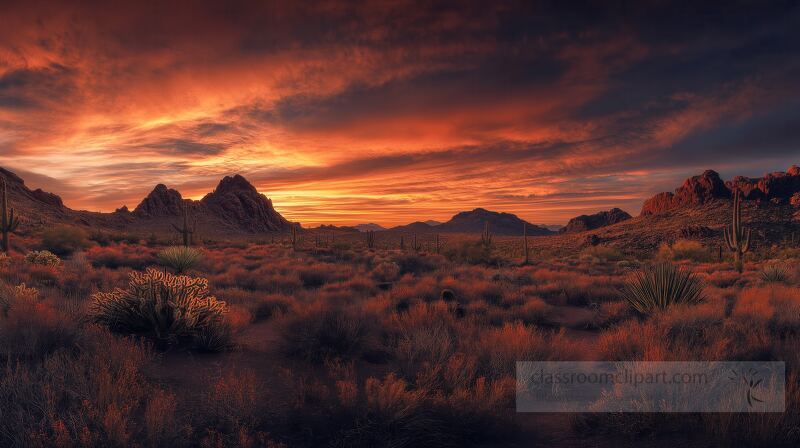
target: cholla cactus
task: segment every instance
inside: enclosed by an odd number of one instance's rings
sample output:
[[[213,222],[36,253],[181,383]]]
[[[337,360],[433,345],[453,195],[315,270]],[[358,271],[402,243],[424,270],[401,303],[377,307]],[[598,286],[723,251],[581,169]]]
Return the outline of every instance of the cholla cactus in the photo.
[[[61,265],[61,259],[56,255],[51,252],[46,250],[40,251],[32,251],[27,254],[25,258],[26,263],[35,265],[55,267]]]
[[[19,219],[15,216],[15,212],[13,208],[8,211],[7,184],[6,179],[2,178],[0,181],[0,188],[2,191],[2,199],[0,205],[0,212],[2,216],[0,219],[0,231],[2,234],[2,250],[4,253],[8,253],[10,249],[9,238],[9,234],[15,232],[19,226]]]
[[[731,225],[724,228],[724,235],[725,241],[729,249],[734,253],[735,267],[741,273],[743,270],[743,254],[749,251],[751,236],[751,230],[741,226],[741,209],[740,192],[737,188],[734,195],[733,214]]]
[[[111,330],[123,333],[147,335],[163,343],[190,343],[197,347],[210,350],[220,350],[229,344],[230,331],[224,320],[227,309],[226,303],[209,295],[207,279],[173,275],[148,268],[145,273],[137,272],[131,273],[128,288],[124,290],[118,289],[109,293],[97,293],[93,295],[90,310],[92,318],[95,322],[108,326]]]

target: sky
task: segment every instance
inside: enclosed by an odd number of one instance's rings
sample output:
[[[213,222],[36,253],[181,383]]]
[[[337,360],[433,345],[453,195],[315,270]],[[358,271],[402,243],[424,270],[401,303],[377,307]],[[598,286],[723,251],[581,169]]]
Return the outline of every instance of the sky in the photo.
[[[97,211],[135,206],[160,182],[196,200],[213,189],[223,176],[240,172],[268,197],[285,217],[305,225],[374,223],[393,225],[428,219],[445,220],[457,212],[478,207],[514,213],[533,223],[562,224],[575,215],[620,207],[636,215],[647,196],[676,188],[685,178],[711,168],[728,178],[738,174],[756,176],[800,163],[800,2],[605,2],[483,2],[393,1],[243,2],[231,1],[43,2],[0,2],[0,164],[25,178],[27,184],[60,194],[70,208]]]

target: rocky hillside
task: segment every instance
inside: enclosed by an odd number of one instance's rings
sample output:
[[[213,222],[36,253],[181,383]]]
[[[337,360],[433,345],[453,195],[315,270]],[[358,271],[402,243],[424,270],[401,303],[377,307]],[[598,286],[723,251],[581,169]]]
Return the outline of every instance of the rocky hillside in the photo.
[[[795,204],[800,205],[800,168],[792,166],[785,172],[779,172],[769,173],[760,178],[750,178],[738,176],[727,182],[723,181],[717,172],[709,169],[700,175],[689,178],[678,188],[673,192],[660,193],[645,201],[641,212],[643,216],[660,214],[667,211],[681,208],[698,206],[716,200],[730,200],[733,191],[737,189],[742,191],[744,199],[760,202],[768,201],[774,204]]]
[[[188,207],[192,220],[197,222],[198,231],[206,236],[226,236],[232,234],[253,234],[267,232],[288,231],[292,224],[275,210],[270,199],[259,193],[244,177],[237,175],[223,178],[215,190],[199,201],[184,199],[181,193],[162,184],[157,185],[154,189],[132,212],[124,207],[113,213],[96,213],[72,210],[64,206],[59,196],[39,190],[29,190],[21,178],[7,170],[0,168],[0,175],[5,176],[9,186],[9,201],[18,211],[27,228],[32,229],[54,224],[66,224],[84,226],[100,229],[138,233],[155,232],[168,232],[172,224],[178,224],[182,218],[184,207]]]
[[[567,225],[559,230],[560,233],[572,233],[595,229],[618,223],[626,220],[631,219],[631,215],[624,211],[618,208],[614,208],[608,211],[604,211],[590,215],[581,215],[570,220]]]

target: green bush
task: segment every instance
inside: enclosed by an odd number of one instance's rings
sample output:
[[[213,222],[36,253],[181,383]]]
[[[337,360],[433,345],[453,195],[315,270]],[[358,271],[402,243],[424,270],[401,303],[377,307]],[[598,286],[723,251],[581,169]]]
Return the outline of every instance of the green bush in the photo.
[[[27,254],[25,258],[26,263],[34,265],[49,266],[57,266],[61,264],[61,259],[56,255],[51,252],[46,250],[40,251],[32,251]]]
[[[624,286],[622,290],[622,297],[637,311],[642,314],[649,314],[655,311],[664,309],[676,304],[691,304],[701,302],[704,298],[704,292],[702,282],[690,271],[681,269],[672,264],[662,263],[653,267],[645,268],[635,274]]]
[[[197,264],[202,258],[202,253],[198,250],[190,247],[178,246],[174,246],[165,249],[158,254],[158,259],[162,265],[174,269],[177,274],[183,273]]]
[[[90,244],[87,234],[82,229],[66,226],[59,226],[46,231],[42,235],[42,244],[44,248],[57,255],[62,256],[67,256],[76,251],[88,248]]]
[[[207,279],[178,276],[148,268],[144,273],[136,272],[131,273],[129,285],[126,290],[118,289],[109,293],[97,293],[93,295],[90,310],[93,321],[106,326],[113,331],[130,334],[141,334],[152,338],[161,343],[188,345],[204,350],[215,351],[223,350],[231,345],[231,330],[225,319],[227,304],[209,295]]]

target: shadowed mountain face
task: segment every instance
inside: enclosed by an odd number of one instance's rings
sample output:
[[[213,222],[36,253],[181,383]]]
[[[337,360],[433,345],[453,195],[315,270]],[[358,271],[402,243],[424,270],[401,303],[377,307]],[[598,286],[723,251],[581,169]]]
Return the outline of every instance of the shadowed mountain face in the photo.
[[[490,232],[496,235],[513,236],[523,235],[523,229],[526,224],[528,235],[534,236],[550,235],[556,233],[543,227],[528,223],[513,214],[490,211],[482,208],[477,208],[471,211],[460,212],[444,223],[437,224],[433,221],[419,221],[389,229],[396,232],[415,233],[423,234],[428,233],[479,233],[484,231],[488,222]]]
[[[0,174],[6,177],[9,187],[9,199],[13,207],[17,208],[23,221],[32,227],[60,223],[87,226],[102,229],[132,231],[168,231],[171,223],[178,223],[186,206],[201,232],[208,235],[223,234],[250,234],[288,230],[292,224],[278,213],[265,195],[259,193],[244,177],[237,175],[224,178],[215,190],[200,201],[183,199],[181,193],[162,184],[158,185],[131,213],[124,207],[113,213],[96,213],[72,210],[64,206],[60,198],[56,195],[38,190],[31,190],[26,187],[23,180],[9,171],[0,168]]]
[[[608,211],[605,211],[590,215],[581,215],[570,220],[565,227],[560,229],[560,233],[570,233],[596,229],[621,222],[626,220],[631,219],[631,215],[624,211],[618,208],[614,208]]]
[[[495,212],[481,208],[477,208],[471,211],[462,212],[455,215],[448,221],[436,227],[437,231],[446,232],[471,233],[478,233],[483,231],[488,222],[490,232],[497,235],[517,236],[522,234],[526,225],[528,235],[533,236],[550,235],[555,233],[547,229],[527,222],[514,215],[515,214]]]

